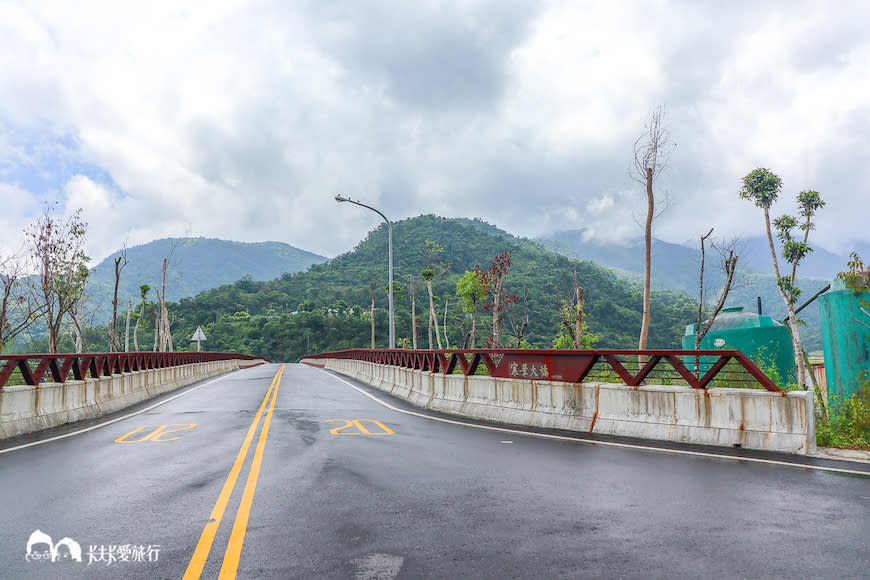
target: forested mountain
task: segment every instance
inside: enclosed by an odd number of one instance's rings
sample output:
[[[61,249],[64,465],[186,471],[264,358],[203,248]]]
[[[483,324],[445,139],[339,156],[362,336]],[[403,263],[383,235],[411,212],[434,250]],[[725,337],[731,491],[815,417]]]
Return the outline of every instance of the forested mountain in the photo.
[[[174,238],[158,240],[126,249],[127,264],[121,272],[119,287],[119,308],[126,307],[127,303],[137,304],[140,300],[139,286],[146,284],[152,288],[150,299],[157,299],[152,289],[158,289],[161,285],[163,260],[168,259],[166,287],[167,300],[174,301],[195,295],[205,290],[248,277],[254,280],[271,280],[285,273],[301,271],[313,264],[325,262],[327,258],[278,242],[245,243],[199,237],[201,238]],[[88,282],[89,302],[98,306],[94,318],[95,322],[111,319],[111,303],[114,281],[114,261],[121,253],[117,252],[102,261],[93,269]]]
[[[515,330],[528,315],[528,326],[521,338],[534,347],[550,348],[559,330],[559,308],[573,295],[574,273],[583,287],[588,331],[599,335],[599,348],[636,348],[641,316],[641,288],[588,261],[576,261],[553,252],[534,241],[516,238],[480,220],[448,219],[426,215],[393,224],[396,328],[397,344],[411,346],[411,293],[416,292],[418,348],[428,348],[428,293],[419,273],[426,267],[435,270],[434,291],[439,322],[447,321],[447,335],[451,347],[461,347],[470,322],[460,308],[455,286],[461,274],[478,266],[485,270],[497,255],[510,250],[513,263],[505,282],[505,290],[524,298],[508,310],[503,345],[516,345]],[[370,318],[362,313],[375,297],[376,347],[387,346],[387,231],[383,225],[360,242],[354,250],[300,273],[287,273],[267,283],[245,280],[215,288],[170,306],[175,344],[184,347],[197,326],[202,326],[208,338],[207,348],[261,354],[275,360],[295,360],[307,353],[342,348],[370,346]],[[655,292],[649,345],[654,348],[676,348],[687,324],[692,322],[696,305],[691,299],[669,291]],[[480,325],[479,346],[488,337],[485,320]]]

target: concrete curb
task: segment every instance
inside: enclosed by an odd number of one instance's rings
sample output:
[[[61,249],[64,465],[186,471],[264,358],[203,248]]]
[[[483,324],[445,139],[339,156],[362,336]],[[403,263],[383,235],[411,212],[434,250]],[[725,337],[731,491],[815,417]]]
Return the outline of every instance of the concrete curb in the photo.
[[[205,379],[240,368],[239,360],[224,360],[120,374],[107,377],[62,383],[43,383],[39,386],[8,386],[0,391],[0,440],[73,422],[102,416]],[[248,366],[252,366],[248,360],[243,362]]]
[[[572,383],[495,378],[486,376],[447,375],[346,359],[306,359],[301,362],[345,374],[420,407],[459,416],[507,424],[633,437],[684,443],[774,451],[808,455],[816,453],[813,400],[811,392],[772,393],[767,391],[746,389],[695,389],[685,386],[648,385],[637,388],[611,383]]]

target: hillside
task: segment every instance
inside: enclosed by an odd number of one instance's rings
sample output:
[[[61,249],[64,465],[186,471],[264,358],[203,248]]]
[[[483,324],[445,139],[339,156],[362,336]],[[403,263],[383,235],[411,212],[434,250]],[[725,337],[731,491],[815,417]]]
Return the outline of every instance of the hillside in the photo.
[[[179,238],[157,240],[144,245],[128,248],[126,252],[128,263],[121,273],[119,287],[119,304],[139,303],[139,285],[148,284],[152,289],[149,299],[156,300],[154,289],[160,288],[163,260],[168,259],[166,290],[167,300],[174,301],[198,294],[202,291],[245,278],[256,280],[271,280],[287,272],[298,272],[314,264],[325,262],[327,258],[278,242],[245,243],[206,238]],[[99,305],[94,317],[95,322],[111,319],[111,302],[114,280],[114,259],[119,256],[117,252],[102,261],[92,270],[88,288],[91,303]]]
[[[510,311],[509,318],[519,322],[528,310],[529,322],[523,339],[534,346],[549,348],[558,331],[558,312],[562,301],[572,295],[574,269],[584,289],[586,319],[589,332],[598,334],[600,348],[634,348],[640,326],[640,287],[625,282],[606,269],[587,261],[575,261],[551,251],[536,242],[518,238],[479,220],[449,219],[426,215],[394,223],[394,279],[400,287],[395,302],[397,342],[411,344],[409,283],[415,285],[419,348],[427,348],[428,295],[419,274],[431,261],[438,275],[434,283],[439,321],[443,321],[445,304],[450,346],[460,346],[469,322],[458,306],[455,281],[468,269],[487,268],[496,255],[511,249],[513,264],[505,283],[506,291],[528,296]],[[386,346],[387,339],[386,292],[387,270],[387,234],[381,225],[350,251],[328,262],[311,266],[308,270],[266,282],[243,281],[219,287],[172,305],[176,342],[182,346],[198,325],[205,329],[209,350],[237,350],[262,354],[276,360],[295,360],[307,353],[338,348],[369,347],[370,335],[368,317],[359,315],[375,296],[378,347]],[[686,324],[692,321],[694,301],[671,292],[655,293],[649,347],[670,348],[677,346]],[[426,256],[426,241],[440,245],[444,251],[431,259]],[[513,345],[510,320],[505,325],[508,344]]]

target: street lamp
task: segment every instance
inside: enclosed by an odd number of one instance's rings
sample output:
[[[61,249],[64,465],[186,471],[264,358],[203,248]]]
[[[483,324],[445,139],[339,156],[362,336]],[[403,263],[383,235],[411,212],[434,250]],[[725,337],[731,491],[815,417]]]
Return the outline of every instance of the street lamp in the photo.
[[[388,284],[389,329],[389,349],[395,349],[395,332],[393,302],[393,256],[392,229],[390,220],[380,211],[372,207],[362,203],[340,195],[336,195],[334,199],[338,202],[349,202],[368,209],[378,214],[386,223],[388,227],[388,247],[389,251]]]

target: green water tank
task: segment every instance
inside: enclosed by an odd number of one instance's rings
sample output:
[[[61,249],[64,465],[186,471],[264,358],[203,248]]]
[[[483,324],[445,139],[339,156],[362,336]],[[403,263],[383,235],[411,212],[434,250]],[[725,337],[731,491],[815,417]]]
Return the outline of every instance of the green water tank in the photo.
[[[731,307],[722,310],[700,344],[700,349],[736,349],[744,353],[776,383],[780,386],[796,383],[796,373],[791,334],[787,327],[768,316],[745,312],[743,307]],[[683,349],[694,349],[696,329],[696,324],[687,325],[682,342]],[[702,365],[707,367],[716,361],[711,357],[702,357]]]
[[[870,302],[870,292],[855,292],[848,288],[842,280],[836,278],[832,283],[829,291],[819,297],[820,319],[825,365],[825,372],[828,395],[839,395],[847,397],[856,391],[857,387],[870,373],[870,329],[861,323],[870,324],[870,317],[861,311],[862,301]],[[868,307],[863,308],[870,311]]]

